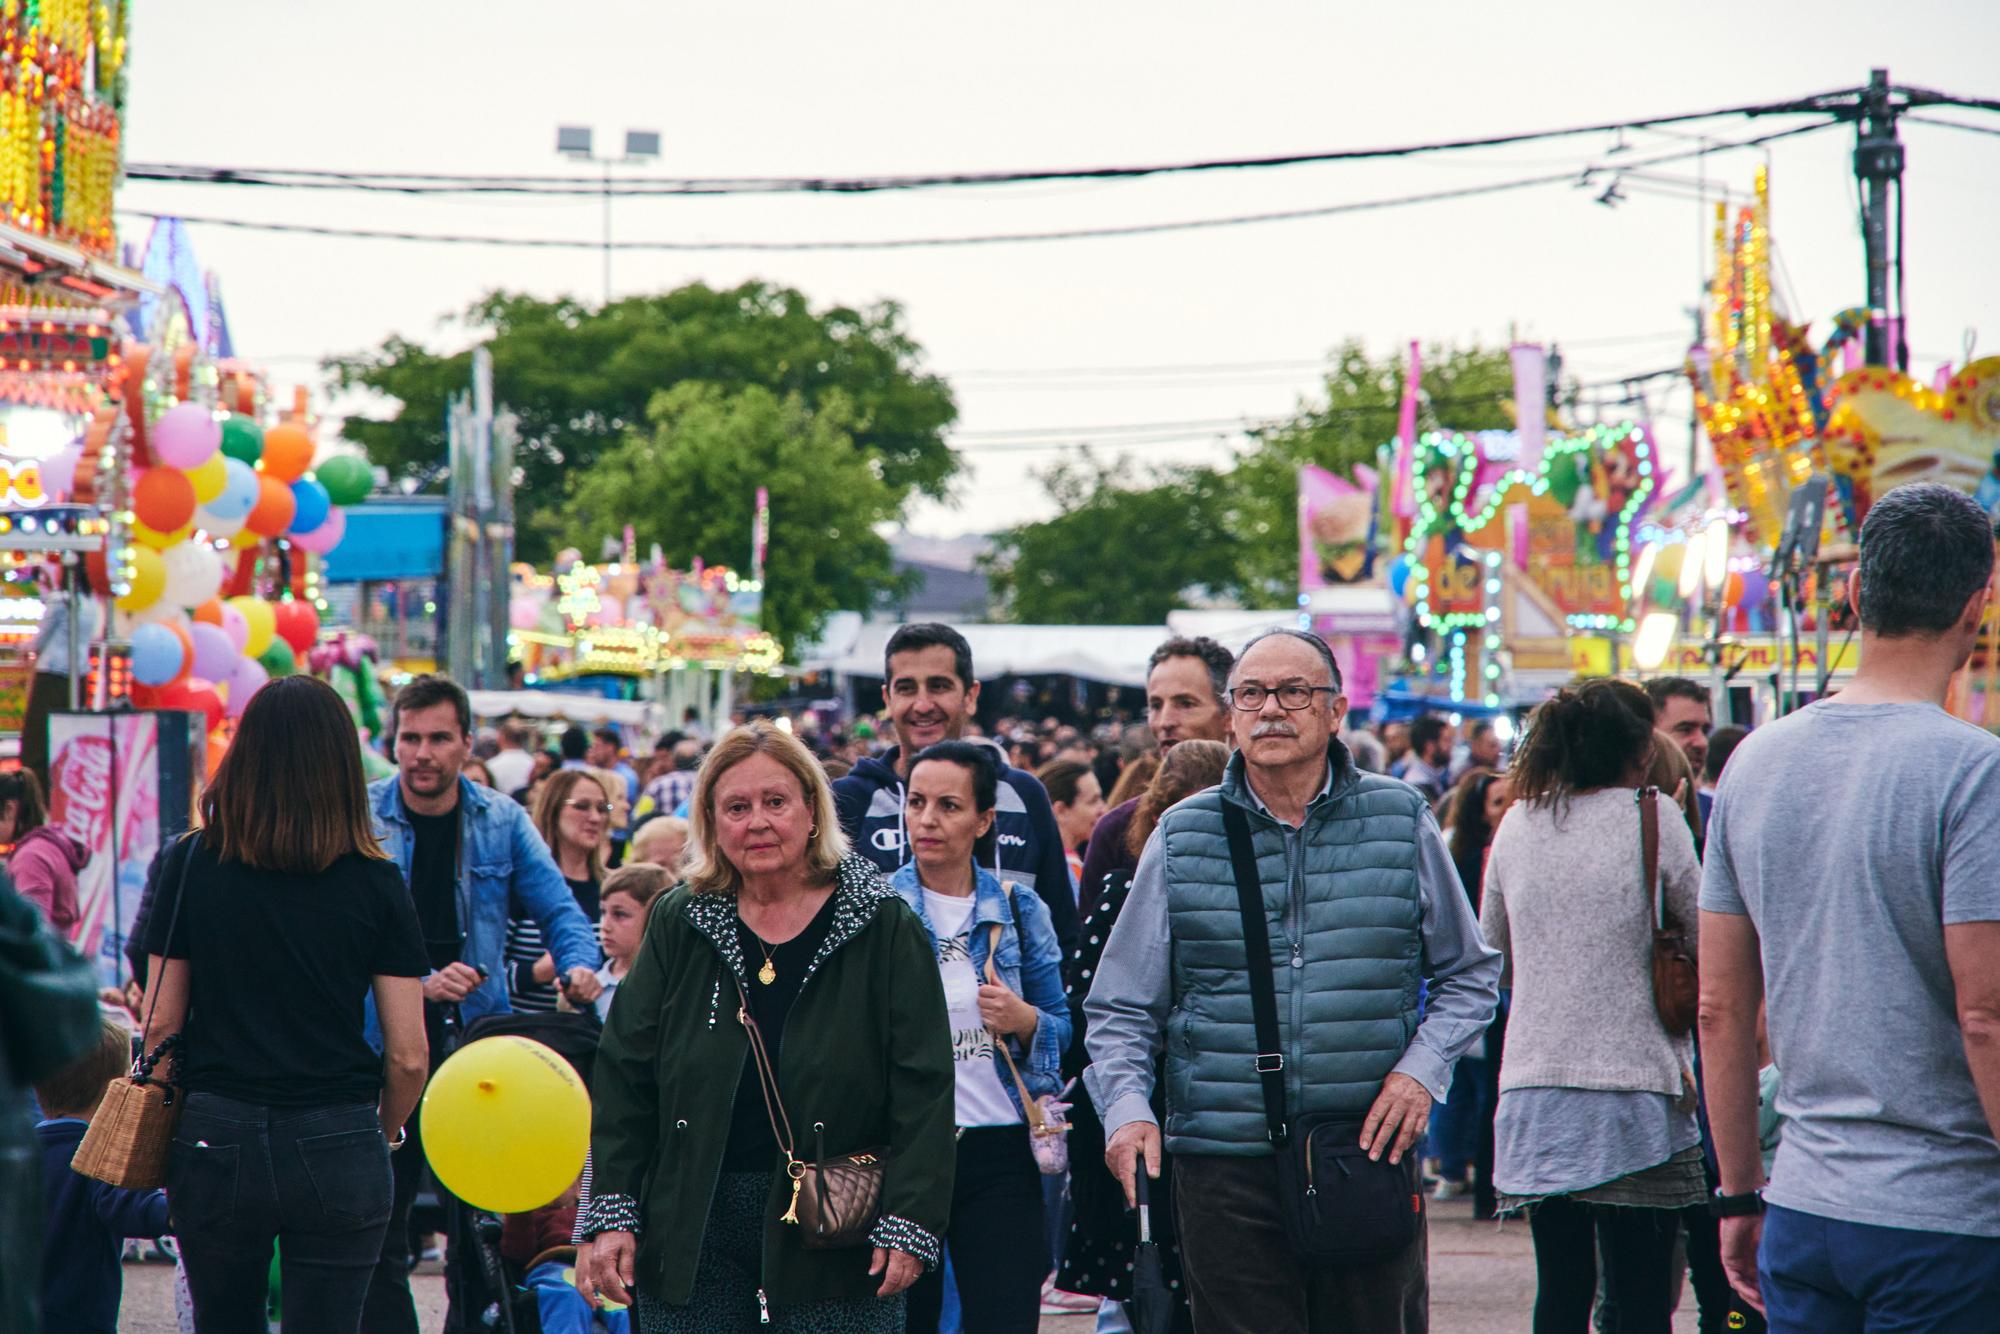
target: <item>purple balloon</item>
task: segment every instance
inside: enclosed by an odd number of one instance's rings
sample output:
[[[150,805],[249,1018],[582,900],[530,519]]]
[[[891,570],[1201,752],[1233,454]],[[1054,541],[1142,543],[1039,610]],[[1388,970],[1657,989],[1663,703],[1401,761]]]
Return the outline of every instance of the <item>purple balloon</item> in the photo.
[[[333,507],[325,519],[308,532],[293,534],[290,539],[294,546],[316,554],[325,555],[338,546],[345,534],[346,520],[344,509]]]
[[[228,680],[241,655],[231,638],[221,627],[197,621],[189,631],[194,646],[193,667],[194,675],[216,682]]]
[[[55,454],[42,460],[39,465],[43,489],[51,497],[66,498],[73,489],[76,471],[81,459],[82,444],[74,444]]]
[[[185,470],[199,466],[215,453],[221,443],[221,428],[210,409],[190,401],[168,409],[153,425],[153,444],[158,460],[167,466]]]
[[[240,718],[254,695],[268,680],[268,673],[256,660],[245,657],[239,658],[227,681],[226,717]]]

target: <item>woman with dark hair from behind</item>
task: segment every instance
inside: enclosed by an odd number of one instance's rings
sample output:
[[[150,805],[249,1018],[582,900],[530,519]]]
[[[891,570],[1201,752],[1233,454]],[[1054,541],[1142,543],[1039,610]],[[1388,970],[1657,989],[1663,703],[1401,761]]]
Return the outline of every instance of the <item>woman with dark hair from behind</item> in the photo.
[[[1071,1186],[1074,1212],[1056,1280],[1057,1289],[1100,1296],[1108,1315],[1131,1296],[1131,1263],[1138,1234],[1126,1210],[1122,1187],[1105,1166],[1103,1125],[1078,1079],[1070,1138]],[[1161,758],[1126,831],[1135,859],[1169,807],[1220,782],[1229,758],[1229,747],[1218,741],[1192,739],[1179,742]],[[1082,905],[1081,946],[1068,974],[1073,1033],[1064,1073],[1078,1076],[1086,1063],[1083,1006],[1106,941],[1129,892],[1132,876],[1126,871],[1107,875],[1102,885],[1088,887]],[[1171,1160],[1163,1154],[1152,1214],[1154,1239],[1159,1242],[1175,1295],[1175,1331],[1185,1334],[1192,1329],[1170,1210],[1157,1205],[1171,1198]],[[1162,1115],[1161,1098],[1156,1094],[1154,1114]]]
[[[66,940],[79,918],[76,875],[88,865],[91,851],[67,833],[48,825],[42,784],[32,770],[22,769],[0,773],[0,843],[13,845],[5,866],[19,894],[37,907],[57,936]]]
[[[1496,1121],[1495,1182],[1502,1212],[1528,1212],[1538,1265],[1535,1334],[1573,1334],[1588,1328],[1602,1254],[1606,1295],[1625,1334],[1667,1334],[1671,1321],[1673,1251],[1681,1210],[1706,1200],[1689,1035],[1670,1036],[1655,1013],[1650,960],[1654,919],[1641,868],[1641,800],[1653,802],[1667,918],[1683,928],[1692,953],[1700,872],[1687,822],[1669,794],[1645,791],[1656,742],[1653,703],[1640,687],[1621,680],[1592,680],[1562,691],[1536,709],[1511,775],[1518,801],[1495,835],[1484,881],[1481,923],[1487,941],[1505,954],[1512,994]]]
[[[158,860],[148,935],[152,1043],[178,1035],[178,1079],[186,1101],[168,1157],[167,1192],[199,1329],[205,1334],[263,1334],[272,1245],[279,1245],[285,1334],[354,1334],[391,1210],[390,1152],[400,1144],[428,1072],[420,984],[430,965],[409,890],[372,832],[355,724],[340,697],[322,681],[303,675],[272,680],[252,697],[233,742],[200,803],[200,827]],[[363,1002],[373,992],[387,1051],[379,1056],[363,1037]]]
[[[1429,1136],[1430,1152],[1440,1161],[1435,1199],[1457,1198],[1471,1189],[1475,1195],[1475,1217],[1491,1215],[1490,1135],[1497,1098],[1497,1073],[1483,1050],[1459,1060],[1446,1099],[1432,1108]],[[1452,859],[1476,913],[1481,903],[1486,859],[1495,830],[1512,802],[1512,785],[1504,774],[1482,767],[1468,770],[1445,799],[1442,824]]]

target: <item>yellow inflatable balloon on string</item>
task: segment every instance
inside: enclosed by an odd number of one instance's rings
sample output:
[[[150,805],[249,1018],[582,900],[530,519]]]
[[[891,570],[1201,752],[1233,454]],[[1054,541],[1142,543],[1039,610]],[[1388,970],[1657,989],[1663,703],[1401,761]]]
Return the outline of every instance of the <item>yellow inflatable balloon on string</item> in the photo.
[[[227,603],[243,615],[247,629],[247,638],[242,655],[254,659],[260,657],[270,646],[276,633],[275,614],[271,604],[253,596],[246,595],[229,598]]]
[[[131,525],[131,534],[134,542],[151,548],[157,551],[164,551],[187,540],[193,533],[193,525],[186,525],[172,532],[161,532],[135,520]]]
[[[228,474],[225,464],[225,455],[218,451],[198,466],[185,470],[188,478],[194,488],[198,505],[205,505],[217,498],[225,489],[228,479]]]
[[[564,1058],[546,1045],[518,1036],[498,1036],[473,1042],[453,1054],[432,1078],[422,1101],[423,1147],[434,1174],[454,1195],[476,1208],[497,1213],[526,1212],[552,1202],[575,1182],[583,1167],[590,1131],[590,1099],[579,1076]]]
[[[128,592],[115,602],[118,608],[129,613],[140,612],[154,605],[163,594],[166,582],[166,567],[160,552],[150,547],[136,545],[130,548],[131,575]]]

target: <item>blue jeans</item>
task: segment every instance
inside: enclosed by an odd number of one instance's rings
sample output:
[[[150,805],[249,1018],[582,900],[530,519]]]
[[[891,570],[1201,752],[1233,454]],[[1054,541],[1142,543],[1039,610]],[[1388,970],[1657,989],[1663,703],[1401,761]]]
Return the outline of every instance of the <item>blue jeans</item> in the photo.
[[[1429,1127],[1430,1154],[1440,1160],[1439,1176],[1447,1181],[1467,1182],[1471,1164],[1476,1154],[1482,1111],[1486,1104],[1486,1061],[1467,1056],[1459,1061],[1454,1071],[1447,1098],[1433,1106]]]
[[[1759,1258],[1759,1278],[1772,1334],[1886,1334],[1892,1330],[1926,1334],[1988,1334],[2000,1324],[2000,1238],[1976,1237],[1839,1221],[1771,1205],[1764,1220]]]
[[[523,1286],[535,1295],[542,1334],[593,1334],[593,1319],[609,1334],[628,1334],[630,1327],[630,1311],[594,1311],[564,1274],[564,1267],[553,1262],[546,1262],[527,1272]]]
[[[360,1325],[362,1306],[391,1209],[390,1154],[373,1103],[303,1109],[262,1107],[195,1091],[188,1097],[169,1152],[166,1189],[198,1326],[203,1334],[265,1334],[267,1298],[274,1243],[279,1243],[284,1334],[354,1334]]]

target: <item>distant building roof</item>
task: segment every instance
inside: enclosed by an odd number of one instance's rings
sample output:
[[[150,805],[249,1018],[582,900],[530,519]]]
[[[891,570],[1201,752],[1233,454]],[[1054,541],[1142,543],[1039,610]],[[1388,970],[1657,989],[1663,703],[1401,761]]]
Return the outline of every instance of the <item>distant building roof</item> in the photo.
[[[983,622],[989,619],[990,589],[985,576],[976,570],[964,570],[926,561],[898,559],[894,564],[898,573],[913,572],[921,581],[914,591],[882,608],[877,616],[900,621],[926,620]]]

